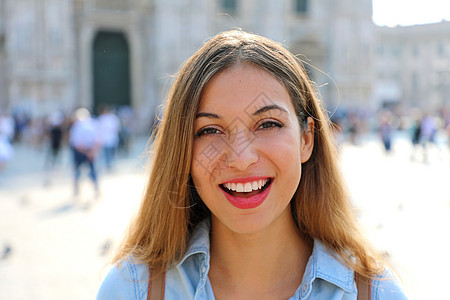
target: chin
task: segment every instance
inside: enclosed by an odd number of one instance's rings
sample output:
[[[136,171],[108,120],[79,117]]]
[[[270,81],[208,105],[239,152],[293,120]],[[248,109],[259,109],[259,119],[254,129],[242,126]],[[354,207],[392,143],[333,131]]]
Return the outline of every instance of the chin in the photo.
[[[226,220],[217,218],[213,214],[213,221],[215,218],[215,222],[220,222],[221,226],[225,226],[229,230],[238,234],[252,234],[257,233],[269,227],[273,222],[269,216],[265,216],[257,213],[242,212],[235,216],[231,217],[227,217]]]

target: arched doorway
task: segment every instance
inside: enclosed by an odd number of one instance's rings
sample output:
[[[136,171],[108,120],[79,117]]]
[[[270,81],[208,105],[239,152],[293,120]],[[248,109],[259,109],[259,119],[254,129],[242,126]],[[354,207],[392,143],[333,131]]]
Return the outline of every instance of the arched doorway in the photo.
[[[119,32],[112,32],[100,31],[95,35],[93,46],[93,94],[94,112],[98,114],[98,109],[103,105],[117,107],[131,104],[130,62],[129,49],[128,43],[124,34]]]

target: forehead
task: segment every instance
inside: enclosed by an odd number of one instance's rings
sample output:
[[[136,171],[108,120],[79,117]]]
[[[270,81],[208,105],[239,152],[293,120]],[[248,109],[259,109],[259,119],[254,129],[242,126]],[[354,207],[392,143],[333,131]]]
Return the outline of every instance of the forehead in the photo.
[[[213,76],[204,89],[200,98],[199,111],[208,110],[216,110],[220,109],[233,110],[240,112],[247,111],[269,105],[281,105],[287,109],[294,110],[290,96],[285,86],[281,83],[272,75],[263,69],[246,63],[242,63],[228,68]]]

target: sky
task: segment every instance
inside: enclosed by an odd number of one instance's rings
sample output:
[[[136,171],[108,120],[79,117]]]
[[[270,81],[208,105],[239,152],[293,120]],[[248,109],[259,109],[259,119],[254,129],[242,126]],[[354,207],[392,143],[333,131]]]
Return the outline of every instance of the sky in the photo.
[[[417,24],[434,23],[442,21],[444,19],[450,22],[450,0],[373,0],[373,19],[376,24],[382,26],[393,26],[400,25],[405,26]]]

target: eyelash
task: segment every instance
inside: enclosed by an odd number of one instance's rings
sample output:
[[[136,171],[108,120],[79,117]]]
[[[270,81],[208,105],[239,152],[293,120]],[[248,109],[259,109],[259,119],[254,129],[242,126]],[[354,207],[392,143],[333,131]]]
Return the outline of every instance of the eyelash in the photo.
[[[218,132],[219,132],[219,130],[213,127],[208,127],[201,129],[196,133],[196,137],[200,137],[206,134],[208,136],[215,134]],[[217,131],[214,133],[209,132],[208,134],[208,131]]]
[[[277,127],[280,128],[285,127],[279,122],[275,121],[271,120],[272,121],[266,121],[262,123],[262,124],[257,127],[263,129],[271,130]],[[265,127],[265,125],[270,125],[269,127]]]
[[[272,121],[266,121],[261,124],[257,127],[258,129],[267,130],[272,130],[276,128],[281,128],[285,126],[279,122],[275,121],[271,120]],[[194,135],[198,138],[202,136],[211,136],[219,133],[220,131],[219,129],[212,127],[206,127],[201,129]]]

